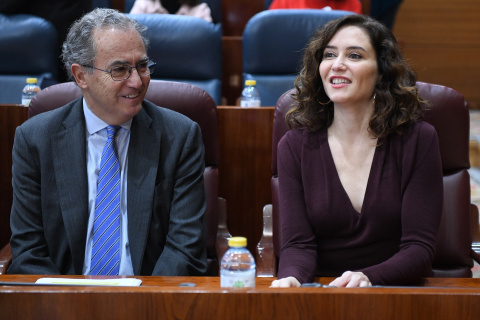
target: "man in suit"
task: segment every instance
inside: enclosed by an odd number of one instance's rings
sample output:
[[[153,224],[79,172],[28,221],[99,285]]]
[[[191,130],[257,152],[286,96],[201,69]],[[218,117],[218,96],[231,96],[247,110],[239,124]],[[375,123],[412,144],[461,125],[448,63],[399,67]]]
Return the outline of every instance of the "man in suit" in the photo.
[[[12,183],[14,192],[11,219],[12,237],[10,241],[13,259],[7,273],[52,274],[189,275],[202,275],[206,271],[205,200],[203,177],[204,167],[204,151],[199,126],[187,117],[144,101],[154,63],[148,59],[146,51],[148,41],[145,36],[145,28],[117,11],[109,9],[95,9],[73,24],[65,41],[62,55],[65,66],[82,91],[83,96],[61,108],[35,116],[16,129],[13,151]],[[112,209],[107,210],[109,223],[102,223],[99,197],[102,189],[99,181],[108,175],[102,166],[107,154],[111,158],[113,174],[104,180],[113,181],[112,190],[107,192]],[[111,242],[100,251],[97,238],[103,236]],[[101,230],[102,225],[108,226],[108,231]]]

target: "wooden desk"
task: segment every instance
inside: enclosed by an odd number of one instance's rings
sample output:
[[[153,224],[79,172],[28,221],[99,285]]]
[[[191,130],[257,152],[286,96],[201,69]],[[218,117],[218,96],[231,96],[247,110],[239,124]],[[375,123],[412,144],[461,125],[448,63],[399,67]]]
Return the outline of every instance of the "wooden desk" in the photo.
[[[219,155],[219,195],[227,200],[227,222],[230,233],[234,236],[247,236],[249,250],[253,253],[262,235],[263,223],[263,206],[272,202],[270,182],[271,178],[271,149],[274,111],[274,107],[245,108],[226,106],[218,106]]]
[[[137,277],[144,281],[140,287],[98,287],[6,286],[0,287],[0,319],[96,319],[100,317],[111,319],[285,319],[412,319],[478,319],[480,314],[480,279],[425,279],[419,287],[327,288],[269,288],[272,278],[257,278],[257,288],[228,289],[219,287],[219,277]],[[0,281],[34,282],[41,276],[1,275]],[[193,282],[197,287],[178,287],[182,282]],[[329,279],[319,278],[320,283],[328,283]]]

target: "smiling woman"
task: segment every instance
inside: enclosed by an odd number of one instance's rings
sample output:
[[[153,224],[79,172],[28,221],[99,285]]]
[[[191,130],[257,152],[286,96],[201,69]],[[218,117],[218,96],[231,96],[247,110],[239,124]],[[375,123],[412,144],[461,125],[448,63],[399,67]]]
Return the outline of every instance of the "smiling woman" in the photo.
[[[443,204],[443,184],[441,163],[437,136],[433,126],[419,120],[425,105],[417,93],[415,75],[404,59],[394,36],[385,26],[369,17],[361,15],[349,15],[330,22],[317,32],[305,50],[303,69],[295,81],[296,93],[291,96],[296,102],[286,115],[286,121],[292,129],[285,134],[278,144],[277,162],[279,190],[279,210],[281,234],[278,280],[273,281],[272,286],[287,287],[313,281],[315,276],[336,277],[329,285],[351,287],[377,285],[402,285],[413,283],[422,277],[431,276],[435,244]]]

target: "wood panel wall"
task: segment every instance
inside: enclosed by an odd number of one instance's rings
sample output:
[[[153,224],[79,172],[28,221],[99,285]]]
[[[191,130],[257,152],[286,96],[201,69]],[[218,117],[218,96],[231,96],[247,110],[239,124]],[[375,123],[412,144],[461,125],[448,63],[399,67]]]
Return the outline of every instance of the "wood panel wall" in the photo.
[[[232,107],[220,107],[218,108],[219,126],[219,148],[220,152],[219,165],[220,182],[219,187],[219,195],[227,200],[227,223],[229,232],[234,236],[247,236],[248,248],[253,253],[262,235],[263,225],[263,206],[272,202],[270,185],[271,175],[271,147],[274,111],[273,107],[248,108]]]
[[[243,88],[243,83],[242,70],[243,66],[242,57],[242,37],[244,28],[249,19],[257,13],[264,10],[265,4],[264,0],[222,0],[222,27],[223,31],[222,44],[222,96],[223,98],[222,105],[235,105],[237,99],[240,95]]]
[[[399,10],[394,28],[394,33],[403,47],[404,53],[410,64],[417,73],[420,81],[441,84],[455,89],[464,95],[471,108],[480,109],[480,0],[404,0]]]
[[[7,107],[8,106],[0,105],[0,248],[9,242],[11,234],[10,229],[10,212],[12,204],[12,195],[13,191],[12,186],[12,174],[11,170],[12,166],[12,152],[15,130],[18,125],[24,122],[27,117],[28,108],[26,108],[20,105]]]

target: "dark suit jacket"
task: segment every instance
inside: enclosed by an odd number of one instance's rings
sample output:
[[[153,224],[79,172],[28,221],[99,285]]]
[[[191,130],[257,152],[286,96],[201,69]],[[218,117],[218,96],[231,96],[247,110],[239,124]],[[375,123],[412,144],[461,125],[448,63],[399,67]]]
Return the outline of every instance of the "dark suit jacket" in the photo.
[[[128,189],[127,200],[129,245],[135,275],[202,275],[206,269],[205,199],[203,178],[204,166],[204,150],[199,126],[188,118],[180,114],[145,101],[139,114],[133,117],[128,155]],[[86,168],[86,132],[81,97],[61,108],[35,116],[16,129],[13,151],[13,202],[11,214],[12,239],[10,243],[14,259],[7,273],[50,274],[81,274],[84,261],[88,216],[88,186]]]

